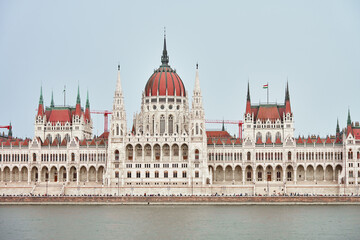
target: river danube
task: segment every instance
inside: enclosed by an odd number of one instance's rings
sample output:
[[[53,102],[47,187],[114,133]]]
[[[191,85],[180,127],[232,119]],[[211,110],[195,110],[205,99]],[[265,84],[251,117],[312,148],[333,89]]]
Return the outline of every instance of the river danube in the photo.
[[[18,206],[0,206],[0,239],[78,239],[201,239],[360,239],[360,206],[313,206],[227,206],[161,205],[93,205],[89,206],[63,205],[20,205]]]

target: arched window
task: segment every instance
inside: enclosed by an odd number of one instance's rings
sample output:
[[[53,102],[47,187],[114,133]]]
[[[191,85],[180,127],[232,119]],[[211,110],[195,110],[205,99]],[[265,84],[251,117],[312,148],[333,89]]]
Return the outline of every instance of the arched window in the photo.
[[[70,136],[71,135],[67,134],[65,136],[66,141],[69,142],[70,140]]]
[[[272,133],[268,132],[266,134],[266,140],[270,139],[271,141],[271,134]]]
[[[71,153],[71,161],[75,161],[75,153]]]
[[[159,172],[157,171],[155,171],[155,178],[159,178]]]
[[[117,150],[115,150],[115,161],[119,161],[119,151]]]
[[[349,149],[348,154],[348,159],[353,159],[353,154],[352,149]]]
[[[289,150],[288,155],[288,159],[290,162],[292,155],[290,151]]]
[[[261,132],[258,132],[256,135],[256,142],[259,138],[262,139],[262,135]]]
[[[164,178],[168,178],[168,172],[166,170],[164,173]]]
[[[199,127],[197,122],[196,124],[196,135],[200,134],[199,133]]]
[[[186,171],[183,171],[182,173],[182,177],[185,178],[187,177],[187,175]]]
[[[199,151],[197,148],[195,151],[195,160],[198,160],[199,158]]]
[[[35,163],[36,159],[36,153],[33,153],[33,160]]]
[[[173,174],[173,178],[177,178],[177,171],[174,171]]]
[[[171,114],[168,119],[168,132],[169,134],[173,134],[173,117]]]
[[[60,144],[61,142],[61,138],[60,134],[57,134],[56,136],[56,140],[57,139]]]
[[[247,152],[247,160],[250,161],[251,159],[251,153],[249,152]]]
[[[165,130],[165,119],[164,115],[161,115],[160,118],[160,134],[164,134]]]
[[[281,134],[282,133],[278,132],[276,134],[276,139],[274,140],[279,139],[281,140]]]
[[[117,123],[116,128],[116,135],[119,135],[119,125]]]
[[[146,171],[145,176],[146,178],[150,178],[150,172],[148,171]]]

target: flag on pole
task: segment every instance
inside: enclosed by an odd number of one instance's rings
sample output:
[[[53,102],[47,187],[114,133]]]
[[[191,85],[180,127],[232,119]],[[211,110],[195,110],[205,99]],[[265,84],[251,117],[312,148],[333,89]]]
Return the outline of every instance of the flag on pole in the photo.
[[[268,84],[264,84],[266,85],[263,85],[263,89],[267,89],[268,88]]]

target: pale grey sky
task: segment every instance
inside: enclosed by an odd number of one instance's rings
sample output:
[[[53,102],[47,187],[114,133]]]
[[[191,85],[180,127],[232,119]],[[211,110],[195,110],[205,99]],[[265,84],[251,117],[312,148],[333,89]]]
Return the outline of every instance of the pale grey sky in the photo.
[[[33,137],[35,112],[38,104],[40,87],[42,83],[45,103],[49,105],[53,89],[55,104],[63,104],[62,90],[65,84],[67,89],[67,103],[75,106],[77,85],[80,84],[82,106],[85,104],[87,90],[89,89],[91,108],[98,110],[111,110],[113,94],[116,83],[117,63],[121,63],[121,72],[127,115],[130,129],[134,112],[139,111],[142,91],[153,70],[159,66],[163,40],[163,26],[167,28],[167,43],[171,66],[177,70],[191,97],[195,75],[195,64],[199,61],[200,79],[207,119],[242,119],[245,109],[247,80],[250,79],[251,97],[253,102],[266,101],[266,92],[261,85],[269,81],[270,101],[283,102],[286,79],[289,80],[290,96],[295,119],[296,135],[319,134],[323,136],[334,133],[338,116],[341,127],[345,127],[348,107],[350,107],[353,122],[360,119],[360,1],[343,0],[275,1],[106,1],[16,1],[0,1],[0,59],[1,109],[0,126],[12,122],[14,135],[20,137]],[[103,117],[94,115],[94,134],[101,134],[103,130]],[[234,126],[227,128],[234,134],[238,129]],[[208,128],[220,128],[216,124]]]

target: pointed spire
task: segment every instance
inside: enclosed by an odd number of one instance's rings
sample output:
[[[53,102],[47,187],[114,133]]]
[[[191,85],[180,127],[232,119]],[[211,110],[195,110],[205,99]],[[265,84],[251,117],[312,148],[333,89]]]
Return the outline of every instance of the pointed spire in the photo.
[[[90,108],[89,97],[89,93],[87,90],[87,96],[86,105],[86,109]]]
[[[164,66],[168,66],[169,60],[169,58],[167,54],[166,43],[166,28],[164,28],[164,40],[163,53],[161,59],[162,65]]]
[[[42,104],[43,106],[43,99],[42,86],[41,87],[40,94],[39,105]]]
[[[290,101],[289,91],[288,82],[287,80],[286,90],[285,97],[285,102],[288,101]]]
[[[38,110],[37,116],[43,116],[44,112],[44,107],[43,96],[42,91],[42,87],[41,85],[40,96]]]
[[[80,95],[79,84],[78,86],[78,91],[77,96],[77,100],[76,104],[80,104]]]
[[[225,131],[225,128],[224,121],[223,119],[222,127],[222,131]]]
[[[288,81],[287,80],[285,95],[285,111],[286,115],[288,113],[292,114],[291,113],[290,97],[289,92]]]
[[[54,105],[53,92],[52,90],[51,101],[50,107],[52,107],[53,109]]]
[[[11,122],[10,122],[8,134],[8,138],[9,136],[11,139],[12,135],[12,127]]]
[[[251,104],[250,95],[249,80],[248,82],[247,96],[246,109],[246,114],[251,113]]]
[[[248,82],[247,95],[247,101],[251,102],[249,101],[252,101],[250,99],[250,95],[249,84],[249,80]]]
[[[348,109],[348,113],[347,124],[348,126],[351,125],[352,121],[351,123],[350,109]]]
[[[200,91],[200,85],[199,78],[198,63],[196,65],[196,73],[195,84],[194,91]]]
[[[118,64],[118,71],[117,80],[116,91],[119,92],[119,95],[122,91],[121,79],[120,74],[120,64]]]
[[[337,118],[337,124],[336,131],[336,135],[340,134],[339,120]]]

